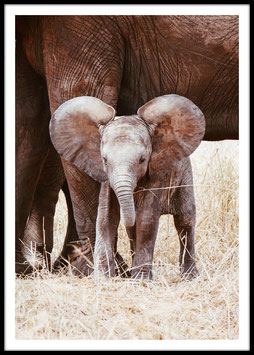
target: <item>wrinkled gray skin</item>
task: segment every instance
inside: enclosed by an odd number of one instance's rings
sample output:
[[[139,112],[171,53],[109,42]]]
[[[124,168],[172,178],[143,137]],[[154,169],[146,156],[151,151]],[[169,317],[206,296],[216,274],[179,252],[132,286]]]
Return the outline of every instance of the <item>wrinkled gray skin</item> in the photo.
[[[167,212],[174,215],[174,220],[180,241],[180,254],[179,259],[182,276],[190,279],[198,274],[195,262],[194,244],[195,210],[191,164],[188,156],[197,148],[205,132],[205,121],[202,112],[190,100],[178,95],[164,95],[148,102],[139,109],[137,115],[125,116],[115,116],[115,110],[98,99],[91,97],[81,97],[70,100],[60,106],[53,116],[50,125],[50,133],[53,144],[60,155],[66,160],[95,179],[101,182],[98,211],[96,223],[96,238],[94,254],[96,272],[101,272],[107,276],[115,276],[115,264],[114,249],[117,238],[117,231],[120,219],[126,227],[131,243],[133,254],[131,273],[132,278],[144,278],[150,280],[152,276],[152,264],[154,247],[160,215],[165,211],[165,206],[168,200]],[[164,187],[181,185],[184,187],[168,189]]]
[[[31,203],[30,212],[25,225],[24,229],[19,231],[16,241],[16,273],[20,275],[29,273],[36,269],[37,270],[43,267],[51,268],[51,254],[53,247],[53,225],[55,208],[58,198],[58,194],[65,180],[64,172],[62,167],[60,158],[53,147],[51,146],[47,155],[34,192],[32,202],[26,195],[26,201]],[[30,183],[32,183],[33,174],[37,168],[37,166],[31,167]],[[21,162],[17,161],[16,168],[17,169]],[[18,233],[18,225],[16,225],[16,230]],[[24,202],[24,211],[26,207]],[[20,178],[17,175],[17,180]]]
[[[70,195],[60,158],[52,145],[51,145],[42,169],[39,180],[37,183],[32,202],[31,211],[27,219],[23,233],[19,234],[19,238],[16,241],[16,273],[19,275],[25,275],[45,267],[52,271],[51,253],[53,248],[54,236],[53,227],[55,209],[60,188],[64,193],[67,205],[68,213],[68,226],[65,237],[65,241],[61,254],[53,266],[55,270],[61,266],[65,265],[69,256],[73,255],[73,249],[71,243],[78,240]]]
[[[174,222],[179,235],[180,247],[179,261],[182,277],[190,279],[198,275],[195,263],[194,240],[195,216],[195,200],[192,186],[169,190],[155,191],[141,191],[145,189],[170,186],[193,185],[190,158],[185,158],[170,168],[163,180],[149,183],[149,174],[142,180],[147,171],[152,148],[151,139],[147,128],[139,123],[137,116],[121,117],[105,130],[102,137],[101,150],[105,170],[110,182],[103,183],[101,188],[97,221],[95,252],[95,266],[106,275],[115,276],[113,246],[115,242],[120,216],[123,223],[127,228],[127,232],[131,242],[131,248],[133,257],[131,274],[133,278],[140,278],[151,279],[153,254],[160,215],[166,212],[174,215]],[[118,129],[124,130],[124,135],[118,140]],[[185,242],[187,251],[183,257]],[[163,211],[163,206],[169,210]],[[136,193],[133,197],[134,190]]]
[[[134,115],[140,107],[153,98],[170,93],[174,93],[190,98],[205,114],[206,124],[205,140],[238,139],[238,16],[16,16],[16,208],[16,261],[17,270],[26,261],[22,251],[24,231],[33,210],[33,205],[41,206],[42,212],[37,208],[37,214],[46,217],[46,231],[50,230],[53,218],[53,205],[61,185],[54,180],[58,178],[58,168],[51,175],[52,181],[43,181],[40,176],[44,169],[50,149],[48,126],[50,118],[60,105],[70,99],[83,95],[97,97],[116,109],[118,115]],[[69,187],[76,228],[65,241],[64,254],[78,272],[86,274],[91,270],[86,257],[94,252],[88,247],[95,242],[95,224],[100,188],[100,183],[81,172],[72,164],[62,158],[62,162]],[[44,196],[50,195],[51,217],[43,206],[46,199],[36,192],[38,183],[44,186]],[[36,218],[35,228],[39,228],[35,235],[43,235],[43,218]],[[73,246],[72,250],[80,249],[81,257],[67,252],[69,240]],[[55,190],[53,195],[49,189],[52,185]],[[29,244],[34,233],[29,233]],[[73,243],[77,235],[79,241]],[[41,238],[35,242],[41,243]]]

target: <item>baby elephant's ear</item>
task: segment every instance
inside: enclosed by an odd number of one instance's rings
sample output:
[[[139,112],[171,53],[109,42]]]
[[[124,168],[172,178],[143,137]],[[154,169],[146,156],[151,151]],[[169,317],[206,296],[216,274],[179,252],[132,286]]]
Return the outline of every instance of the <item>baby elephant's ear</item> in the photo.
[[[100,137],[99,128],[114,118],[115,114],[114,108],[108,105],[99,99],[87,96],[82,96],[71,99],[62,104],[54,113],[51,119],[49,129],[51,139],[56,150],[66,161],[70,162],[97,181],[102,182],[107,180],[107,176],[104,172],[100,151]]]
[[[138,114],[149,126],[153,135],[153,144],[152,153],[149,166],[149,172],[154,175],[159,176],[167,172],[172,164],[190,155],[199,145],[205,133],[205,118],[201,111],[193,102],[186,98],[178,95],[173,94],[158,97],[148,102],[138,110]]]

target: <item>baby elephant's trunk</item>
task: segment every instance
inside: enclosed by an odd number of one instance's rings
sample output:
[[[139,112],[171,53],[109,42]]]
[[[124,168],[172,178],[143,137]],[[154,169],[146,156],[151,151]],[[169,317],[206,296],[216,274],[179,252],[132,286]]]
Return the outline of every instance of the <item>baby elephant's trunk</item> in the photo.
[[[118,199],[120,207],[121,217],[123,224],[127,227],[132,227],[135,223],[135,209],[133,195],[133,193],[134,189],[131,183],[125,180],[119,180],[115,183],[113,188]]]

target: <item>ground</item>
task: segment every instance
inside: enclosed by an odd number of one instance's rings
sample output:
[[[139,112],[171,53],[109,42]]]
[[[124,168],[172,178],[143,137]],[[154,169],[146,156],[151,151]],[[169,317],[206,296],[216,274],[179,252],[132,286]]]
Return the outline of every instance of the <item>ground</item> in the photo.
[[[155,248],[153,271],[155,279],[149,283],[139,282],[134,284],[129,280],[116,278],[96,284],[92,278],[81,278],[60,274],[55,276],[43,270],[39,276],[25,279],[16,279],[16,339],[32,339],[37,340],[54,339],[75,340],[73,339],[94,340],[223,340],[239,339],[239,326],[238,303],[239,298],[238,277],[238,141],[202,142],[200,146],[191,156],[193,167],[197,213],[196,236],[196,261],[201,276],[192,281],[181,281],[178,263],[179,243],[173,224],[172,216],[162,216]],[[53,254],[53,259],[57,257],[63,242],[63,236],[66,228],[67,218],[64,196],[60,193],[55,219],[55,244]],[[118,249],[126,261],[130,264],[129,244],[124,227],[120,226]]]

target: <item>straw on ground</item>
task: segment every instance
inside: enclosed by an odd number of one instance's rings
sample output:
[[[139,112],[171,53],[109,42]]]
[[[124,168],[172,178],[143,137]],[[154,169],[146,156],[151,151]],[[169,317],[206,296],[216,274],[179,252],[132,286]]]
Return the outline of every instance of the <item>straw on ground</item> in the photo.
[[[196,260],[200,273],[200,277],[190,282],[181,280],[178,263],[179,243],[172,216],[166,215],[161,217],[155,249],[153,270],[154,280],[150,283],[139,282],[134,284],[129,280],[117,278],[95,284],[93,278],[81,278],[64,275],[53,275],[44,270],[38,276],[25,279],[16,279],[16,339],[141,339],[145,340],[168,339],[198,339],[202,340],[221,339],[237,339],[239,334],[238,319],[238,142],[226,141],[215,143],[203,142],[191,158],[193,166],[195,192],[197,208],[196,241]],[[62,245],[67,223],[67,214],[63,195],[60,194],[55,220],[55,240],[53,259],[57,257]],[[127,263],[131,264],[129,242],[124,228],[120,225],[118,248]]]

